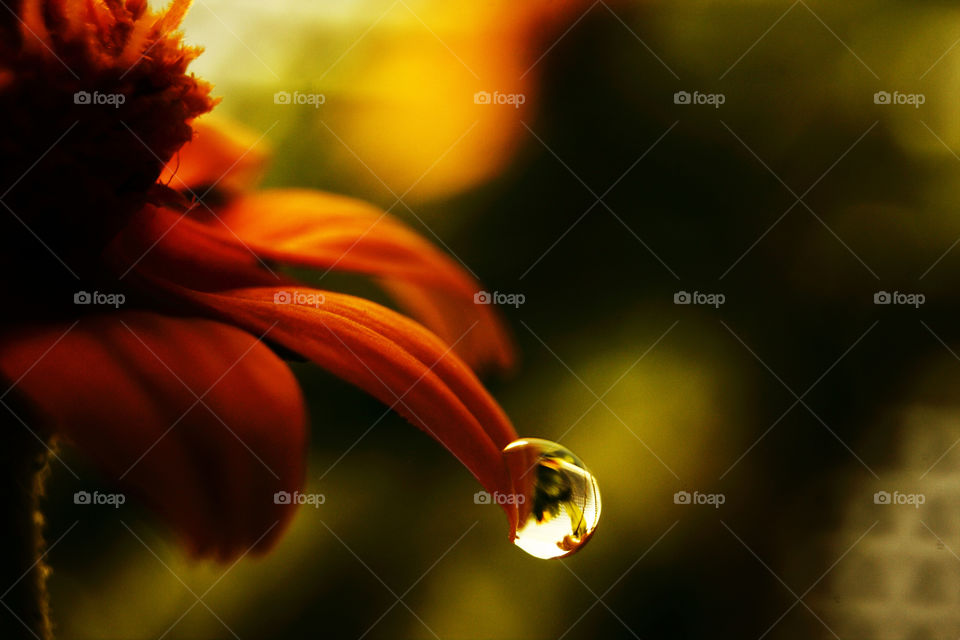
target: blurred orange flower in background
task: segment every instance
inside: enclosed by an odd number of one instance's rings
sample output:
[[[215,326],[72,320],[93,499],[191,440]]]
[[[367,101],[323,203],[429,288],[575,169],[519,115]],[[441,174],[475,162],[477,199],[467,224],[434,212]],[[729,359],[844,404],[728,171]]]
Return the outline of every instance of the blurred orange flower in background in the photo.
[[[252,109],[242,101],[244,92],[254,92],[258,100],[277,91],[318,91],[327,99],[322,108],[305,110],[302,118],[280,121],[270,136],[296,143],[304,138],[324,145],[323,154],[331,160],[328,169],[344,184],[358,183],[364,192],[390,191],[415,200],[442,199],[483,183],[499,174],[529,135],[521,122],[533,118],[539,102],[540,64],[551,43],[590,7],[584,0],[545,0],[454,4],[433,0],[387,0],[371,2],[305,3],[294,0],[237,6],[225,0],[209,0],[187,18],[187,33],[200,32],[210,49],[198,63],[199,71],[237,99],[228,108],[237,116]],[[264,33],[285,33],[283,44],[264,42]],[[494,95],[510,102],[491,104]],[[247,46],[246,42],[257,43],[257,54]]]

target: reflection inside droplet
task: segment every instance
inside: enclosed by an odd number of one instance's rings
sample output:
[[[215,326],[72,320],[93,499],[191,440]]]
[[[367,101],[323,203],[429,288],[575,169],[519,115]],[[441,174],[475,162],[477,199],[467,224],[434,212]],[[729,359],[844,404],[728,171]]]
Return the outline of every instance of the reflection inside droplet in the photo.
[[[514,441],[504,448],[503,453],[516,492],[520,518],[515,544],[529,554],[539,558],[559,558],[576,552],[590,539],[598,523],[601,507],[600,495],[597,481],[579,458],[563,446],[547,440],[532,438],[524,438]]]

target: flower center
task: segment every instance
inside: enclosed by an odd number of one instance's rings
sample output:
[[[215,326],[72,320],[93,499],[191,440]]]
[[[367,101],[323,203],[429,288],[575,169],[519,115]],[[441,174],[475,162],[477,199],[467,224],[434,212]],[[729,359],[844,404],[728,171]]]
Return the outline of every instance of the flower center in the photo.
[[[0,111],[4,116],[0,137],[0,266],[29,277],[34,286],[59,281],[77,287],[72,274],[83,279],[99,276],[99,257],[105,245],[148,200],[163,166],[191,136],[190,120],[214,107],[209,85],[186,73],[187,66],[200,50],[184,46],[176,31],[190,0],[176,0],[162,13],[151,12],[144,0],[9,0],[0,12]]]

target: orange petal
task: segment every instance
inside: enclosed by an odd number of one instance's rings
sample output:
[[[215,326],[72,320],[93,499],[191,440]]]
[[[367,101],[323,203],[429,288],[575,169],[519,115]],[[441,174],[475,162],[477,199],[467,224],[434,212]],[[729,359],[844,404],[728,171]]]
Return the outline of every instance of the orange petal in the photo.
[[[268,146],[261,135],[250,130],[235,122],[221,116],[208,115],[194,121],[192,125],[194,132],[193,139],[182,147],[167,165],[159,178],[160,182],[180,191],[192,190],[201,195],[203,191],[212,186],[227,192],[234,192],[254,186],[262,173],[269,154]]]
[[[258,333],[269,329],[270,340],[307,357],[329,371],[373,395],[434,438],[460,460],[490,492],[512,493],[512,485],[500,450],[518,437],[508,418],[465,363],[452,353],[449,346],[416,322],[367,300],[326,291],[299,289],[295,292],[273,288],[255,288],[213,293],[180,290],[181,295],[220,315],[223,319]],[[515,505],[505,505],[512,537],[516,530],[517,514]],[[286,293],[291,295],[290,303],[277,303]]]
[[[246,247],[222,225],[214,220],[208,224],[200,222],[189,213],[148,205],[139,212],[135,220],[113,239],[105,258],[120,278],[131,278],[138,273],[148,273],[193,289],[207,290],[262,285],[275,285],[293,281],[269,268],[250,248]]]
[[[43,424],[82,451],[124,490],[140,497],[182,537],[192,553],[226,560],[242,553],[257,542],[254,551],[267,550],[292,518],[292,506],[274,503],[274,492],[299,490],[304,474],[306,438],[305,413],[299,388],[289,368],[268,348],[244,331],[208,320],[168,318],[144,312],[121,312],[83,318],[70,331],[65,324],[23,327],[0,337],[0,375],[16,383],[14,392],[22,394]]]
[[[46,25],[43,3],[38,0],[24,0],[22,5],[20,22],[22,39],[26,50],[36,53],[52,51],[52,44],[49,31]],[[5,6],[6,11],[15,11]]]
[[[490,305],[475,304],[474,297],[481,287],[463,268],[423,238],[375,207],[353,199],[307,190],[269,190],[243,195],[233,200],[218,214],[224,225],[257,254],[267,259],[321,269],[334,269],[376,276],[404,309],[427,326],[449,344],[457,342],[457,353],[475,368],[509,369],[513,364],[514,356],[511,343],[494,309]]]

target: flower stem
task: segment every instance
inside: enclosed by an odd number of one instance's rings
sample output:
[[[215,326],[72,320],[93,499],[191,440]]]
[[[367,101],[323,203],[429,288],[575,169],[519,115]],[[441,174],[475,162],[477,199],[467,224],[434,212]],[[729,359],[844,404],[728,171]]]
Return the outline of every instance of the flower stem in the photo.
[[[27,429],[9,412],[4,411],[6,418],[1,421],[5,428],[4,447],[0,448],[0,513],[4,514],[5,546],[0,558],[0,601],[4,606],[0,611],[0,638],[33,638],[37,640],[50,640],[52,636],[45,579],[50,570],[41,560],[45,543],[42,536],[43,517],[38,508],[48,470],[48,450],[43,442]]]

